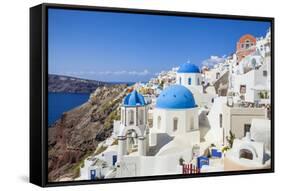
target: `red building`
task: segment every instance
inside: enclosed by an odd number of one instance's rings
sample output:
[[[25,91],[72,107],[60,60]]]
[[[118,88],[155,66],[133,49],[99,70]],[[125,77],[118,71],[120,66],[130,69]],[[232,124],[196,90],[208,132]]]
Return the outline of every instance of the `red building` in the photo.
[[[237,43],[236,50],[237,60],[237,64],[245,57],[250,54],[256,50],[256,38],[253,36],[249,34],[245,34],[247,35],[242,36]]]

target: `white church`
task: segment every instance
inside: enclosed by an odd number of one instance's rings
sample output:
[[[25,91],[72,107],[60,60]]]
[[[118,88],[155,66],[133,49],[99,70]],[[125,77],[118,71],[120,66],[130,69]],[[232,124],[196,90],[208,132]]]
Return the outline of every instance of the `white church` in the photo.
[[[212,100],[216,95],[215,88],[212,86],[208,87],[205,92],[204,90],[203,92],[203,76],[199,69],[196,65],[189,63],[183,63],[179,68],[176,75],[176,83],[180,85],[184,86],[189,89],[192,93],[194,97],[196,104],[200,107],[209,106],[210,108],[210,102],[211,104]]]
[[[187,162],[192,161],[193,155],[193,146],[200,144],[200,136],[198,116],[198,106],[191,90],[202,92],[202,77],[199,68],[192,64],[184,64],[179,69],[177,73],[177,84],[169,86],[163,90],[157,98],[155,107],[153,110],[153,127],[148,129],[147,120],[148,110],[147,104],[143,96],[135,90],[126,96],[121,107],[121,120],[120,124],[113,134],[117,135],[118,143],[117,161],[116,165],[117,169],[116,177],[141,176],[145,176],[169,174],[177,174],[182,173],[182,169],[179,165],[179,161],[182,159]]]

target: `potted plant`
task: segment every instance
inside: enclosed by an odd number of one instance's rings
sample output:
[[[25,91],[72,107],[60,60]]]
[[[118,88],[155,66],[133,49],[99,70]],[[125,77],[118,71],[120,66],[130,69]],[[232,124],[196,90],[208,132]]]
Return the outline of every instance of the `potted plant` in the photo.
[[[179,159],[179,165],[183,166],[185,161],[181,156]]]

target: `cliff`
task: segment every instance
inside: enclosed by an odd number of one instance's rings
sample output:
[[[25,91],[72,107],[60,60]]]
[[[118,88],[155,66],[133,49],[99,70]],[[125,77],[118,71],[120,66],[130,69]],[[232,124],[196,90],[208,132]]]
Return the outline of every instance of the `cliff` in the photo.
[[[121,101],[125,95],[126,85],[115,85],[113,86],[106,86],[97,88],[94,93],[92,93],[88,101],[82,105],[70,111],[64,113],[61,117],[52,127],[48,129],[48,175],[49,181],[57,181],[63,178],[73,179],[79,175],[79,169],[82,164],[83,159],[94,152],[99,142],[104,140],[112,134],[112,123],[114,119],[119,119],[120,115],[118,111]]]
[[[59,92],[78,93],[90,93],[94,91],[99,87],[101,86],[110,85],[110,83],[103,82],[92,80],[83,79],[74,77],[65,76],[59,75],[49,74],[48,77],[48,92]]]

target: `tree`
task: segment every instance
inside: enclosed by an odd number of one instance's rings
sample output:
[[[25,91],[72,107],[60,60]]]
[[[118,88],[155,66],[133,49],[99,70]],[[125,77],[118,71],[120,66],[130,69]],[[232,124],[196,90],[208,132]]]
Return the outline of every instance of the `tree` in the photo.
[[[226,138],[230,147],[231,148],[232,148],[235,137],[235,136],[231,130],[229,132],[230,137],[227,136]]]

